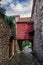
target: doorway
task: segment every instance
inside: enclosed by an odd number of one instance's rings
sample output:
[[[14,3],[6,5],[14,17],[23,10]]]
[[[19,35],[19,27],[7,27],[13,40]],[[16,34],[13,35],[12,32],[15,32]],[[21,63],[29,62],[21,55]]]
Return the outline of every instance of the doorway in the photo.
[[[11,36],[9,42],[9,58],[13,56],[14,54],[14,40],[13,36]]]

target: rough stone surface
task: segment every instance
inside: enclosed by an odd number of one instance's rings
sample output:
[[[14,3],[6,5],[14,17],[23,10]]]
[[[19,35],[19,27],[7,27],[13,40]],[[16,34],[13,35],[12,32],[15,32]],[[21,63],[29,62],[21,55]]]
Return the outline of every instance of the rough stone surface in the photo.
[[[2,15],[0,15],[0,65],[2,65],[4,62],[5,61],[9,59],[9,40],[11,36],[15,37],[14,34],[14,32],[12,28],[10,28],[10,26],[6,24],[4,20]]]
[[[43,0],[36,0],[34,8],[34,13],[32,17],[32,19],[34,22],[34,40],[33,51],[37,56],[39,59],[39,60],[43,62],[43,39],[42,32],[43,34],[42,28],[43,26],[42,25],[43,13]]]
[[[38,59],[31,54],[21,53],[18,54],[17,54],[8,62],[10,63],[5,63],[5,65],[40,65],[40,62],[37,60]]]

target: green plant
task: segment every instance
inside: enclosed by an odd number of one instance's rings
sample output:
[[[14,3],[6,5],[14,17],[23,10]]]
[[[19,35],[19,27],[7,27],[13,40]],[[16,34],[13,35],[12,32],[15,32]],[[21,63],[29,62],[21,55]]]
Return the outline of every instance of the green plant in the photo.
[[[7,24],[11,27],[14,27],[15,25],[15,17],[13,16],[9,16],[9,17],[5,15],[4,19]]]
[[[3,7],[1,8],[0,6],[0,14],[1,14],[5,15],[5,11],[6,11]]]

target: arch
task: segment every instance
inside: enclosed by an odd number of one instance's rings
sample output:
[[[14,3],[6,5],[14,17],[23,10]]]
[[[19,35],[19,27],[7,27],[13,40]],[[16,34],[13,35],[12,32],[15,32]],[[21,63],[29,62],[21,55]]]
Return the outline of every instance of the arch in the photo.
[[[14,54],[14,37],[12,35],[9,40],[9,58],[13,56]]]

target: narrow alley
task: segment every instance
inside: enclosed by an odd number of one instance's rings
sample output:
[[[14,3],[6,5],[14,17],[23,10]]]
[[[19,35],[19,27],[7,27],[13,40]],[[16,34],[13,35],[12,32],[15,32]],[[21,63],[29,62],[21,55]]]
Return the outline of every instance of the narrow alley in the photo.
[[[0,65],[43,65],[43,0],[0,0]]]

